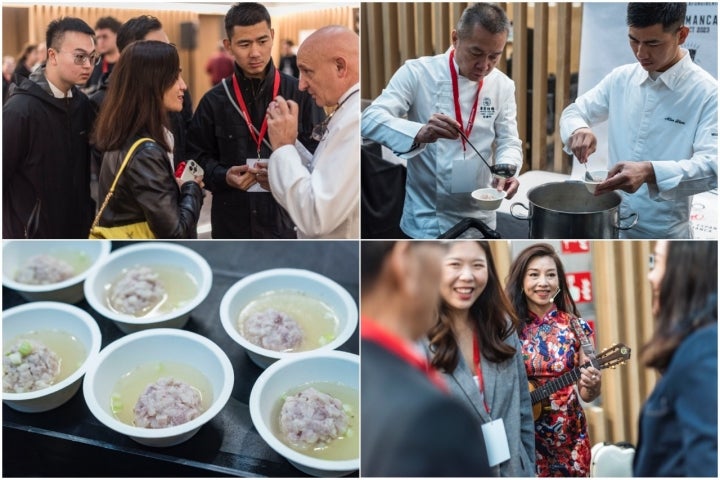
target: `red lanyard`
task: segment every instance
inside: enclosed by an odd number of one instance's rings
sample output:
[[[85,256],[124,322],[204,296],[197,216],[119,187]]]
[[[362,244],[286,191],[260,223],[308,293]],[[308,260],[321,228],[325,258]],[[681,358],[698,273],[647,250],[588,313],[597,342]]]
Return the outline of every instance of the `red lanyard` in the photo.
[[[429,366],[428,362],[404,340],[394,335],[367,317],[361,317],[361,338],[372,341],[376,343],[405,361],[412,366],[423,372],[438,388],[447,393],[448,389],[443,379],[437,370]]]
[[[107,60],[103,59],[102,62],[101,67],[103,75],[104,74],[108,72],[109,68],[109,62],[108,64]]]
[[[483,78],[478,82],[478,86],[473,106],[470,113],[470,117],[466,128],[464,125],[459,100],[459,95],[458,74],[455,68],[454,61],[454,49],[450,51],[449,61],[449,65],[452,82],[454,106],[455,108],[456,119],[463,129],[466,136],[468,139],[473,128],[476,115],[480,91],[483,85]],[[465,140],[461,138],[464,151],[466,148]]]
[[[259,159],[261,145],[267,131],[267,113],[265,114],[258,137],[255,132],[251,124],[252,120],[241,92],[239,86],[237,75],[233,75],[233,85],[235,94],[246,121],[251,137],[257,145],[257,155]],[[280,75],[277,69],[275,71],[272,100],[276,97],[278,93],[280,84]]]
[[[479,350],[479,345],[477,335],[473,335],[473,362],[476,374],[478,378],[479,388],[483,401],[485,408],[487,413],[490,414],[490,409],[486,401],[486,398],[484,390],[484,380],[481,365],[481,358]]]

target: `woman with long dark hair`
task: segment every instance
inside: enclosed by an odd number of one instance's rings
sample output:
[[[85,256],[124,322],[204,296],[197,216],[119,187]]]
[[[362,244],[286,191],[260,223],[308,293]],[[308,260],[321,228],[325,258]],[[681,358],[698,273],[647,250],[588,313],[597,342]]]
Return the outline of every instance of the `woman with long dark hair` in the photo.
[[[506,287],[507,294],[518,315],[520,323],[519,332],[527,377],[537,387],[586,363],[588,359],[581,347],[581,342],[591,334],[589,326],[579,318],[579,314],[569,291],[562,262],[551,245],[542,243],[530,246],[521,252],[512,264]],[[587,421],[577,395],[588,403],[600,395],[600,371],[593,367],[583,368],[576,388],[571,384],[551,394],[535,423],[535,460],[537,476],[588,476],[590,466],[591,446],[587,428]]]
[[[718,477],[717,437],[718,431],[718,329],[717,321],[718,257],[718,242],[684,241],[658,241],[655,246],[648,278],[653,290],[653,312],[656,322],[655,333],[643,348],[641,359],[646,366],[655,369],[662,375],[642,409],[639,424],[639,441],[634,460],[634,476],[649,477]]]
[[[535,476],[533,421],[526,374],[516,328],[517,319],[510,304],[503,291],[488,242],[456,241],[451,244],[443,260],[441,286],[441,302],[438,313],[438,321],[428,334],[427,350],[433,366],[444,374],[451,393],[464,402],[476,415],[477,421],[482,424],[486,444],[508,444],[509,458],[490,459],[495,475],[516,477]]]
[[[175,179],[172,158],[174,140],[169,128],[168,111],[181,111],[186,86],[181,76],[178,53],[174,46],[160,41],[138,41],[124,49],[114,69],[108,91],[98,118],[93,136],[94,146],[104,154],[99,179],[99,200],[103,200],[108,192],[129,149],[140,138],[149,137],[152,141],[141,144],[135,152],[119,178],[115,191],[101,215],[99,225],[105,227],[121,226],[146,221],[156,238],[191,238],[195,236],[203,197],[200,177],[181,183]]]

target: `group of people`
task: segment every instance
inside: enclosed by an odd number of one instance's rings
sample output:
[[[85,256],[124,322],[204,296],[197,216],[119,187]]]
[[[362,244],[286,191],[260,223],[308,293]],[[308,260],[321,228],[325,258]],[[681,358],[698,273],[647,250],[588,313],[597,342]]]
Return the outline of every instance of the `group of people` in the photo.
[[[583,321],[569,292],[561,260],[550,244],[531,244],[514,258],[503,289],[488,242],[480,241],[362,242],[361,291],[361,353],[362,441],[361,470],[362,476],[589,476],[592,448],[581,400],[589,403],[600,395],[601,373],[591,359],[594,355],[590,326]],[[717,476],[717,242],[661,241],[656,243],[649,279],[652,289],[656,332],[641,351],[642,363],[663,373],[640,416],[640,437],[633,463],[636,476]],[[534,412],[529,383],[538,388],[577,368],[577,382],[558,386]]]
[[[359,40],[356,33],[342,26],[320,27],[299,46],[297,57],[300,79],[277,70],[270,55],[275,35],[268,10],[262,4],[242,2],[232,6],[225,17],[224,49],[233,56],[233,71],[204,95],[194,113],[175,46],[170,44],[159,19],[145,14],[122,23],[108,17],[101,19],[94,30],[80,18],[66,17],[52,21],[46,32],[47,56],[42,65],[12,87],[3,109],[3,236],[7,238],[88,238],[94,216],[99,227],[121,227],[146,222],[154,238],[195,238],[204,197],[203,187],[212,192],[211,222],[212,238],[357,238],[359,229],[359,148]],[[181,181],[181,167],[193,160],[204,172]],[[98,172],[98,209],[89,192],[92,167]],[[143,138],[131,153],[131,146]]]
[[[407,178],[400,228],[407,238],[437,238],[466,218],[475,218],[496,229],[496,212],[478,210],[470,193],[477,188],[494,186],[510,199],[516,194],[524,156],[516,122],[516,92],[513,80],[495,68],[503,54],[511,25],[504,11],[497,4],[473,4],[464,11],[451,35],[451,46],[444,54],[408,60],[393,76],[383,91],[362,113],[362,136],[385,146],[407,162]],[[585,164],[596,148],[597,139],[591,128],[607,120],[609,127],[608,177],[599,184],[594,195],[616,191],[622,196],[621,215],[642,211],[637,226],[620,234],[627,238],[692,238],[690,211],[692,195],[717,188],[717,81],[694,62],[684,46],[690,31],[685,25],[686,3],[629,3],[627,9],[628,42],[638,63],[619,67],[563,111],[560,121],[560,136],[566,151]],[[469,143],[477,148],[486,161],[518,167],[515,176],[507,179],[494,178]]]

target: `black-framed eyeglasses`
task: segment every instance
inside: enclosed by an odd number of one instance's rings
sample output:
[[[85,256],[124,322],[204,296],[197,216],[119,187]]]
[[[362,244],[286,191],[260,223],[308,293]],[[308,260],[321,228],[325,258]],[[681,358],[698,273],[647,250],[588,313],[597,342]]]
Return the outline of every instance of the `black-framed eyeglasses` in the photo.
[[[84,65],[86,61],[90,61],[90,65],[94,65],[100,55],[95,52],[88,54],[89,53],[67,52],[58,51],[58,53],[66,53],[72,55],[74,64],[79,65]]]

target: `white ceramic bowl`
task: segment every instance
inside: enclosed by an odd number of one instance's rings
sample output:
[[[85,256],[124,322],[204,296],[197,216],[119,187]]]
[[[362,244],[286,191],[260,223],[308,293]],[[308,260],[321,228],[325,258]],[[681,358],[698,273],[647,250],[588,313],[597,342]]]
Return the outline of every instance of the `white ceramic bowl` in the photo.
[[[2,265],[3,279],[3,285],[17,291],[26,299],[30,301],[56,301],[70,303],[80,302],[83,298],[83,282],[93,269],[103,262],[110,252],[110,241],[104,240],[47,241],[43,240],[24,240],[20,241],[3,241],[3,261]],[[42,285],[34,285],[16,282],[14,278],[17,271],[31,257],[42,253],[62,258],[67,255],[78,254],[86,255],[90,266],[85,270],[62,282]]]
[[[475,200],[475,205],[482,210],[496,210],[500,205],[506,195],[506,191],[499,191],[494,188],[481,188],[473,191],[471,195]]]
[[[240,312],[248,303],[267,291],[274,290],[290,290],[301,291],[312,297],[322,301],[335,311],[339,320],[335,338],[312,352],[324,352],[333,350],[344,344],[352,335],[358,325],[358,311],[356,303],[348,292],[341,286],[332,280],[315,272],[299,269],[270,269],[250,275],[235,283],[224,295],[220,307],[220,316],[223,327],[231,338],[245,349],[252,360],[261,368],[265,368],[276,360],[301,354],[303,352],[279,352],[261,347],[247,340],[239,331],[237,327]]]
[[[90,306],[104,317],[110,319],[126,334],[150,328],[181,328],[185,326],[191,313],[207,296],[212,285],[212,272],[206,260],[189,248],[176,244],[150,241],[124,247],[114,251],[109,255],[105,263],[89,274],[84,286],[85,296]],[[196,296],[181,307],[163,314],[138,317],[114,311],[108,307],[105,286],[113,282],[124,269],[139,265],[155,266],[162,265],[180,267],[189,273],[196,281],[198,285]]]
[[[606,170],[602,170],[598,171],[592,171],[588,172],[595,181],[589,181],[583,174],[583,181],[587,189],[590,193],[594,194],[596,189],[598,185],[604,181],[607,177],[609,172]]]
[[[249,407],[252,421],[258,432],[271,448],[284,457],[300,470],[313,476],[342,476],[359,469],[359,455],[357,459],[336,461],[318,459],[296,451],[281,442],[271,431],[272,411],[279,399],[290,389],[307,383],[320,381],[338,383],[359,390],[359,356],[344,352],[334,351],[330,352],[300,354],[296,357],[283,359],[270,366],[259,376],[252,389],[249,402]]]
[[[53,409],[68,401],[79,390],[81,379],[86,371],[96,360],[101,344],[101,333],[94,319],[86,312],[74,306],[56,302],[35,302],[3,310],[2,327],[3,340],[7,341],[33,330],[59,330],[74,336],[85,347],[86,358],[79,368],[64,380],[47,388],[27,393],[2,393],[3,402],[13,409],[23,412],[41,412]]]
[[[165,447],[179,444],[190,438],[206,423],[218,414],[226,404],[231,394],[234,382],[233,368],[226,354],[213,342],[198,334],[178,329],[152,329],[134,333],[123,337],[104,348],[100,353],[95,364],[88,369],[83,385],[84,398],[91,412],[102,424],[115,431],[129,436],[134,440],[144,445],[155,447]],[[174,362],[187,364],[198,370],[206,376],[212,388],[212,403],[208,409],[196,418],[184,424],[167,428],[153,429],[132,426],[122,422],[113,415],[111,409],[111,396],[117,382],[125,374],[137,367],[152,362]]]

